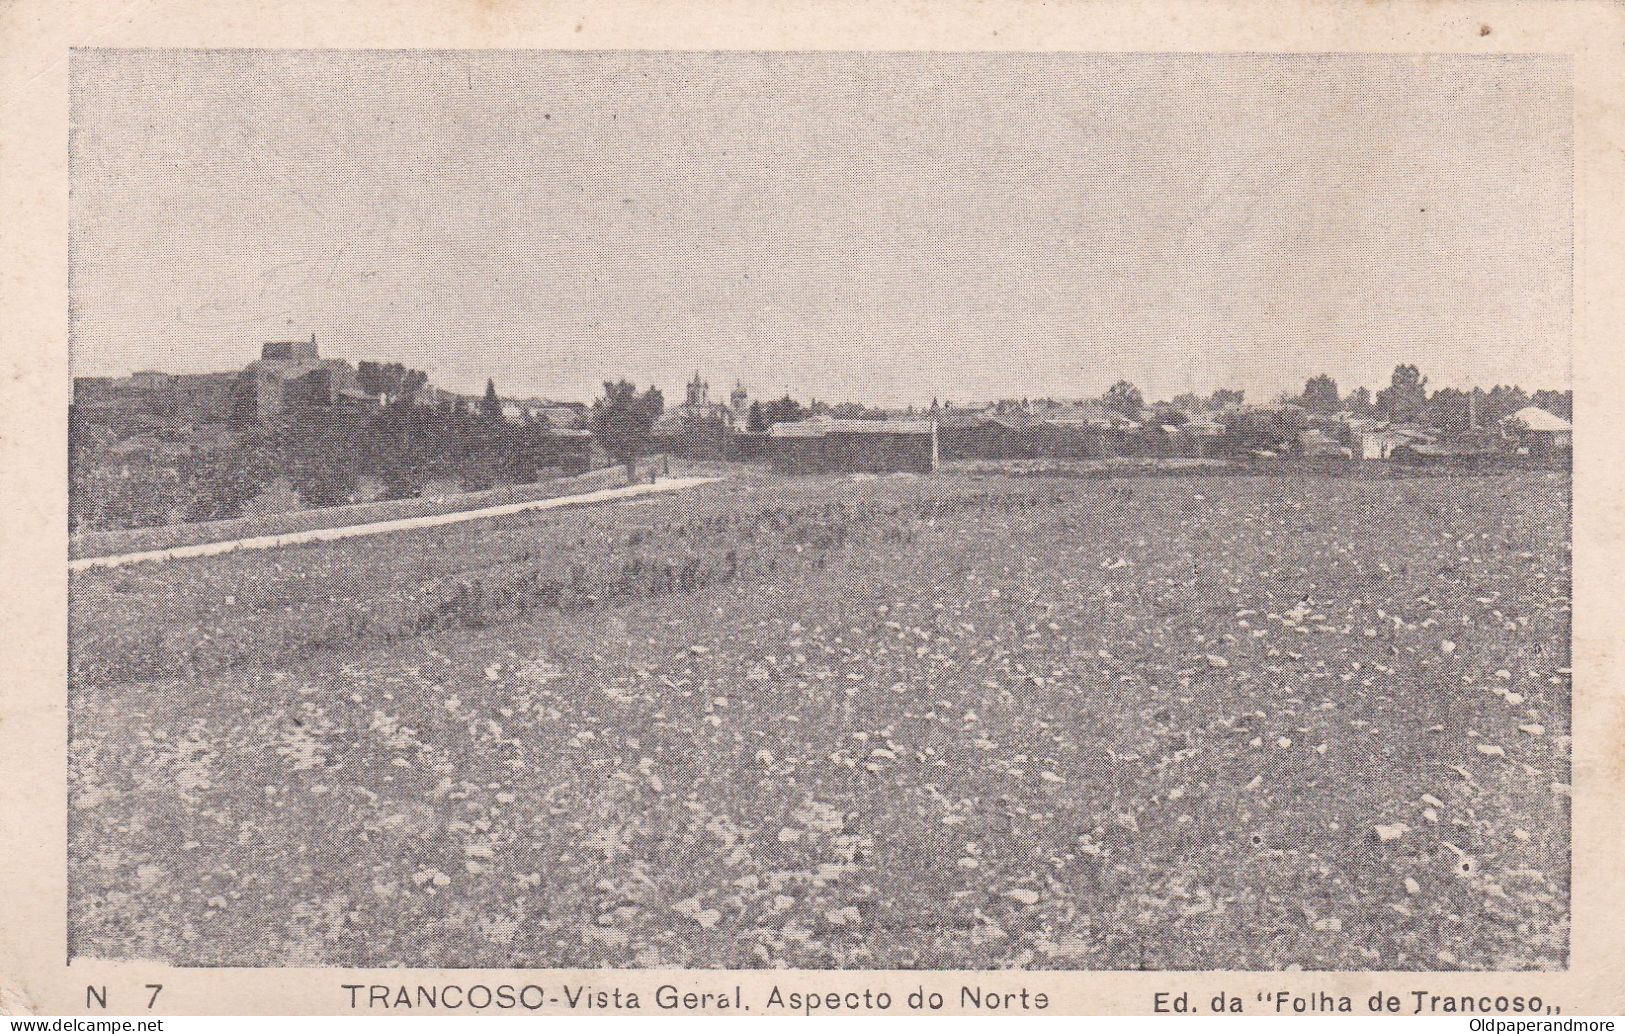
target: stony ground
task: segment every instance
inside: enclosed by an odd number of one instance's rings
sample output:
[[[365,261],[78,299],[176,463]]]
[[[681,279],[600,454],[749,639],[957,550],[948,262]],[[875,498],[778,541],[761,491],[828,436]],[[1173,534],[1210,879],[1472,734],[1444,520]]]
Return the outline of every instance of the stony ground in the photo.
[[[1569,562],[1567,477],[1523,474],[1390,480],[1202,476],[1103,480],[955,476],[776,483],[747,477],[672,498],[335,544],[76,575],[72,587],[70,934],[76,955],[222,965],[339,965],[1479,969],[1561,968],[1568,957]]]

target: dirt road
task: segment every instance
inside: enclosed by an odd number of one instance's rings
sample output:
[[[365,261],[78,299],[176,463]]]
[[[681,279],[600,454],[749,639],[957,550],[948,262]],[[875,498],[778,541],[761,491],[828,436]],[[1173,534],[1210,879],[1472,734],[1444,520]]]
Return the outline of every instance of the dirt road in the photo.
[[[310,530],[182,546],[166,549],[107,556],[78,558],[69,562],[69,571],[117,567],[138,563],[215,555],[242,550],[263,549],[441,526],[528,511],[586,505],[685,489],[717,481],[715,477],[688,477],[684,478],[664,478],[651,482],[573,495],[506,504],[465,511],[405,518],[341,527]]]

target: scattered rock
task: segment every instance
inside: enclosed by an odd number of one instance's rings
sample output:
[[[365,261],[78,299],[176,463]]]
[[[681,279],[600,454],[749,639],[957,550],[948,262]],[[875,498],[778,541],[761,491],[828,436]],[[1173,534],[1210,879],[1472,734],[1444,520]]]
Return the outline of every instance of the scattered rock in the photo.
[[[1402,822],[1388,824],[1379,824],[1374,826],[1374,830],[1380,842],[1390,842],[1400,839],[1410,831],[1410,827]]]
[[[856,925],[862,917],[854,906],[846,906],[839,909],[829,910],[824,913],[824,918],[832,924],[839,926]]]

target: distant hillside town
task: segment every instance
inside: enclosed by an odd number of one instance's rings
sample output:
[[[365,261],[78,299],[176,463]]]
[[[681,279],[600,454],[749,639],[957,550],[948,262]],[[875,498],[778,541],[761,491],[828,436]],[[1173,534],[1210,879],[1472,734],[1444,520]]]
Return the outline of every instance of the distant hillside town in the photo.
[[[756,399],[741,382],[716,399],[703,372],[696,369],[679,404],[667,407],[661,389],[610,381],[595,402],[502,396],[490,380],[483,395],[463,395],[432,385],[425,373],[397,363],[323,358],[315,336],[263,343],[259,357],[235,372],[179,375],[145,369],[124,377],[76,377],[70,409],[70,519],[75,530],[141,527],[427,495],[443,496],[573,474],[654,454],[700,461],[766,463],[785,473],[929,472],[942,462],[1180,458],[1256,462],[1307,460],[1470,466],[1508,462],[1567,463],[1572,447],[1572,392],[1505,387],[1428,390],[1427,378],[1414,364],[1397,366],[1389,384],[1374,392],[1362,386],[1344,394],[1328,374],[1308,378],[1301,393],[1254,403],[1234,388],[1149,402],[1135,385],[1120,380],[1099,397],[1004,399],[968,405],[939,402],[898,409],[792,398]]]
[[[459,405],[478,407],[484,397],[462,395],[429,385],[427,374],[394,364],[321,358],[315,334],[306,340],[264,342],[260,357],[235,373],[171,374],[158,371],[138,371],[126,377],[75,377],[72,403],[79,415],[96,423],[135,433],[272,421],[289,413],[339,406],[375,410],[399,401],[428,406]],[[518,424],[545,421],[560,429],[585,427],[586,404],[533,399],[501,398],[502,415]]]
[[[146,370],[123,377],[76,377],[70,409],[70,525],[75,529],[128,528],[239,517],[378,500],[453,494],[583,472],[604,459],[589,429],[587,404],[500,396],[489,381],[485,395],[465,396],[430,385],[426,374],[397,363],[322,358],[315,335],[306,340],[264,342],[257,358],[235,373],[177,374]]]

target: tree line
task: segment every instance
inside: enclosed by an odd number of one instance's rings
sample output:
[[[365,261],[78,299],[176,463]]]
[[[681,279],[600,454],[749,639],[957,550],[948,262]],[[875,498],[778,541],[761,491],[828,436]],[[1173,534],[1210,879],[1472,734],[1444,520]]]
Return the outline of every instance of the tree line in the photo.
[[[1336,380],[1324,372],[1308,379],[1300,393],[1279,395],[1275,402],[1296,405],[1309,413],[1330,414],[1340,412],[1397,423],[1416,423],[1443,430],[1465,430],[1475,418],[1480,427],[1487,426],[1532,404],[1565,419],[1572,419],[1572,391],[1540,390],[1530,393],[1517,386],[1497,385],[1489,389],[1465,390],[1447,387],[1428,392],[1428,379],[1415,364],[1401,364],[1395,367],[1389,385],[1374,393],[1362,386],[1342,395]],[[1149,408],[1156,412],[1181,412],[1187,415],[1231,409],[1244,405],[1244,391],[1222,388],[1206,398],[1189,392]],[[1135,418],[1147,408],[1139,389],[1129,382],[1120,380],[1100,399],[1105,408]]]
[[[467,491],[535,481],[545,473],[576,473],[590,465],[590,446],[580,439],[554,435],[544,421],[520,425],[504,419],[493,385],[475,408],[458,398],[432,406],[414,404],[410,390],[398,393],[392,402],[374,410],[345,406],[299,407],[270,422],[237,428],[224,443],[208,448],[118,451],[106,437],[71,413],[69,439],[70,525],[75,528],[118,528],[241,517],[252,501],[285,480],[305,508],[339,505],[359,500],[364,478],[379,483],[378,498],[406,498],[419,494],[432,482],[445,481]]]

